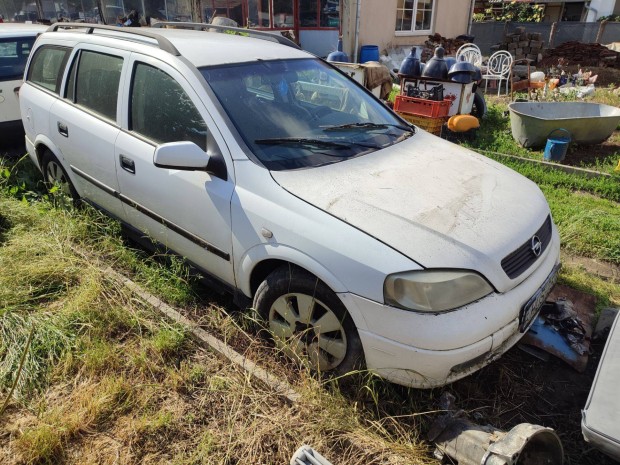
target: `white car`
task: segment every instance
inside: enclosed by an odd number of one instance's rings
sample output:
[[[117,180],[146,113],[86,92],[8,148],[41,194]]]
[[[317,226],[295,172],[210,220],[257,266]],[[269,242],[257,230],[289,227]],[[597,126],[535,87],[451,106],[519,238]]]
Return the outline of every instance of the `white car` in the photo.
[[[232,292],[240,306],[252,306],[265,321],[279,345],[307,357],[316,369],[342,374],[362,365],[395,383],[426,388],[443,385],[479,369],[514,345],[527,330],[555,280],[559,264],[559,238],[544,197],[535,184],[498,163],[408,125],[362,87],[325,62],[273,36],[247,37],[196,30],[115,28],[79,25],[68,31],[62,23],[40,37],[30,58],[20,96],[28,152],[48,183],[60,182],[66,191],[119,219],[128,229],[170,248]]]
[[[23,133],[18,97],[18,92],[21,85],[25,67],[29,54],[36,39],[37,34],[41,33],[47,29],[45,25],[29,24],[0,23],[0,137],[13,135],[17,132]]]

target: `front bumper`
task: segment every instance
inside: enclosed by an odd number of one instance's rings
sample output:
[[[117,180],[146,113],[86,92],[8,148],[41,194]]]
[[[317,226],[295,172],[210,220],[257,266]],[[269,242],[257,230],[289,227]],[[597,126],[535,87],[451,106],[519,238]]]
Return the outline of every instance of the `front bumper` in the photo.
[[[383,305],[350,293],[338,294],[356,322],[365,353],[367,368],[392,382],[418,388],[431,388],[445,385],[473,373],[499,357],[519,341],[524,334],[519,331],[519,313],[524,304],[536,293],[559,263],[559,238],[555,226],[553,237],[538,266],[527,279],[514,288],[503,294],[495,293],[455,311],[436,314],[410,312]]]

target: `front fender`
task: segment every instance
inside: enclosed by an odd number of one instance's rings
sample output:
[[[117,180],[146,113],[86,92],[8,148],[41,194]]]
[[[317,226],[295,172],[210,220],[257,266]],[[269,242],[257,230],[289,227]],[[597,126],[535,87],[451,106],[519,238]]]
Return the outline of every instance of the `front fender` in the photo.
[[[280,260],[291,263],[300,267],[313,274],[323,281],[335,292],[348,292],[343,283],[333,274],[317,261],[299,250],[289,246],[276,243],[264,243],[258,244],[247,250],[239,260],[236,272],[237,276],[237,285],[242,292],[248,296],[252,296],[251,283],[251,276],[252,272],[259,263],[268,260]]]

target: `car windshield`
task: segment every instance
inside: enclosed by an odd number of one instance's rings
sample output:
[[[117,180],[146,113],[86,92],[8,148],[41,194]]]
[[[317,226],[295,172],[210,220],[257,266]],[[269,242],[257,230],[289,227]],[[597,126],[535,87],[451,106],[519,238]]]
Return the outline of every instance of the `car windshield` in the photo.
[[[413,134],[415,129],[399,120],[385,105],[371,97],[351,80],[330,66],[317,59],[260,61],[219,67],[202,68],[201,72],[219,100],[240,134],[257,159],[269,170],[285,170],[312,167],[338,162],[375,151],[396,143]]]

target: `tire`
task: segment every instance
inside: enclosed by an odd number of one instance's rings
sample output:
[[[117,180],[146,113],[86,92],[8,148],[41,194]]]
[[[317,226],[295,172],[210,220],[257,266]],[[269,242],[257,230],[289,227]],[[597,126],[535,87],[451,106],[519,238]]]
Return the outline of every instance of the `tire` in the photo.
[[[254,297],[254,308],[264,323],[276,345],[292,358],[301,358],[307,360],[312,370],[336,376],[340,376],[363,367],[364,359],[362,344],[353,321],[341,301],[329,287],[313,275],[297,267],[291,265],[282,267],[271,273],[259,286]]]
[[[74,202],[79,200],[79,195],[62,165],[55,155],[48,149],[46,149],[41,159],[41,167],[45,184],[48,190],[55,186],[59,186],[60,191],[71,198]]]
[[[474,99],[472,109],[470,113],[473,117],[474,116],[479,119],[483,119],[486,116],[487,110],[486,102],[484,96],[481,92],[476,91],[473,95]]]

